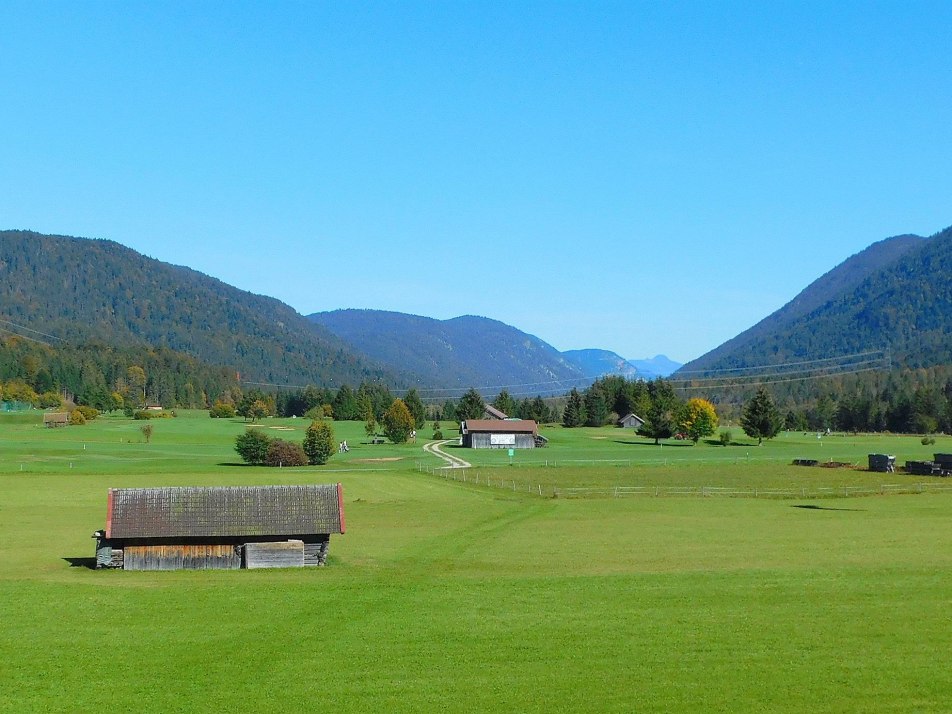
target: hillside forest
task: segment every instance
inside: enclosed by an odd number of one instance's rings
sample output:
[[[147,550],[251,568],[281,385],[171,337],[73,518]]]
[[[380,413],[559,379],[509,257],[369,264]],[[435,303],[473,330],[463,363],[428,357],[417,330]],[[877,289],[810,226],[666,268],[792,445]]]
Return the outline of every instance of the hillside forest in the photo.
[[[236,414],[247,418],[304,416],[379,422],[396,397],[389,387],[374,379],[333,389],[313,385],[300,389],[266,390],[239,382],[238,375],[224,368],[213,368],[187,355],[163,348],[120,347],[101,345],[54,347],[15,336],[0,337],[0,396],[4,402],[51,409],[77,404],[103,411],[140,409],[149,403],[173,408],[211,408],[214,414]],[[754,395],[750,388],[700,394],[687,383],[659,378],[649,382],[617,376],[601,377],[585,390],[574,390],[560,397],[514,397],[505,389],[494,395],[481,395],[473,388],[460,398],[425,403],[415,388],[400,392],[419,429],[429,421],[455,421],[483,416],[484,399],[509,416],[574,427],[610,425],[629,412],[643,417],[664,439],[678,432],[679,416],[692,399],[704,398],[716,408],[722,424],[739,421],[744,404]],[[945,366],[833,377],[817,382],[767,385],[786,429],[913,433],[952,432],[952,371]]]

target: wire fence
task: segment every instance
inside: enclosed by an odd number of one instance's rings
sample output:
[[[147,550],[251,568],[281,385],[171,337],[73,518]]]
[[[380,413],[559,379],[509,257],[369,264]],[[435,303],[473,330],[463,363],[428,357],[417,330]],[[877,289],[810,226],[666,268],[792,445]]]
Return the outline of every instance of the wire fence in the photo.
[[[800,499],[820,499],[912,494],[952,492],[952,483],[943,481],[851,486],[807,486],[783,488],[762,487],[682,486],[623,486],[567,487],[548,485],[481,472],[472,468],[432,467],[421,463],[417,467],[419,472],[475,487],[504,490],[538,497],[579,499],[590,498],[667,497],[689,497],[706,498],[711,497],[773,499],[781,500]]]

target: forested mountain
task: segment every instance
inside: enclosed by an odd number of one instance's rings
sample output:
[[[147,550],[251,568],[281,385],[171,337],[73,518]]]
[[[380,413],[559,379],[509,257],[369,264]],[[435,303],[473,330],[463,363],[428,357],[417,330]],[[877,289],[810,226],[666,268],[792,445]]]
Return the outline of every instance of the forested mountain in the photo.
[[[583,349],[562,352],[562,356],[581,370],[585,376],[595,379],[604,375],[619,375],[629,379],[636,379],[642,375],[631,363],[612,351],[596,349]]]
[[[360,356],[338,338],[275,299],[245,292],[191,269],[157,261],[112,241],[45,235],[24,231],[0,231],[0,320],[0,328],[55,344],[87,345],[96,343],[120,348],[145,347],[174,350],[211,365],[239,371],[243,380],[273,383],[357,384],[366,379],[380,379],[397,386],[408,381]]]
[[[308,318],[326,328],[357,350],[382,363],[417,374],[423,387],[496,388],[506,386],[513,395],[562,393],[575,386],[582,386],[590,382],[579,367],[572,364],[550,345],[499,321],[477,316],[464,316],[442,321],[420,316],[377,310],[339,310],[312,314]]]
[[[949,338],[952,319],[949,269],[952,265],[952,229],[947,229],[929,239],[911,235],[898,236],[881,241],[853,256],[815,281],[789,303],[749,329],[680,369],[674,376],[704,377],[704,372],[832,357],[889,348],[895,361],[910,366],[926,366],[952,362],[952,343]]]

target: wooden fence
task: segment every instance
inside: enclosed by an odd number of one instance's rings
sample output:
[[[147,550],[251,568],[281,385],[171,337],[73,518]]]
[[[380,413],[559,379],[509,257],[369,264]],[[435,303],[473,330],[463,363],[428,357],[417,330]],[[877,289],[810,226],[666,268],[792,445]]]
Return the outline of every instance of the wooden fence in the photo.
[[[500,489],[542,497],[555,498],[620,498],[646,496],[651,497],[712,497],[778,499],[816,499],[944,492],[952,492],[952,483],[940,482],[919,482],[903,484],[882,484],[874,486],[805,486],[796,488],[689,486],[637,486],[571,487],[547,486],[529,481],[484,474],[472,468],[430,467],[420,463],[417,471],[437,477],[476,487]]]

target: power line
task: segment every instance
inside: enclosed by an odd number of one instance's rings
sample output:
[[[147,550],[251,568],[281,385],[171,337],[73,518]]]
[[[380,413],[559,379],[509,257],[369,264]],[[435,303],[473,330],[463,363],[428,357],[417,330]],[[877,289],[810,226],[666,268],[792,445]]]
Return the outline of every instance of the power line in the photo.
[[[63,341],[63,339],[54,335],[47,334],[34,329],[8,320],[0,319],[0,323],[11,325],[19,329],[34,333],[54,340]],[[20,336],[27,337],[22,335]]]
[[[754,370],[761,369],[778,369],[790,366],[798,366],[851,359],[873,355],[881,355],[885,354],[885,350],[876,350],[847,355],[809,360],[743,367],[702,370],[678,371],[678,374],[704,374],[715,375],[728,372],[733,372]]]
[[[849,371],[835,372],[785,379],[769,379],[764,381],[750,382],[732,382],[721,384],[708,384],[689,386],[676,386],[673,388],[684,391],[705,389],[706,390],[724,388],[739,388],[744,387],[777,384],[789,382],[804,381],[846,375],[856,374],[875,371],[880,371],[882,367],[872,367],[862,369]]]

